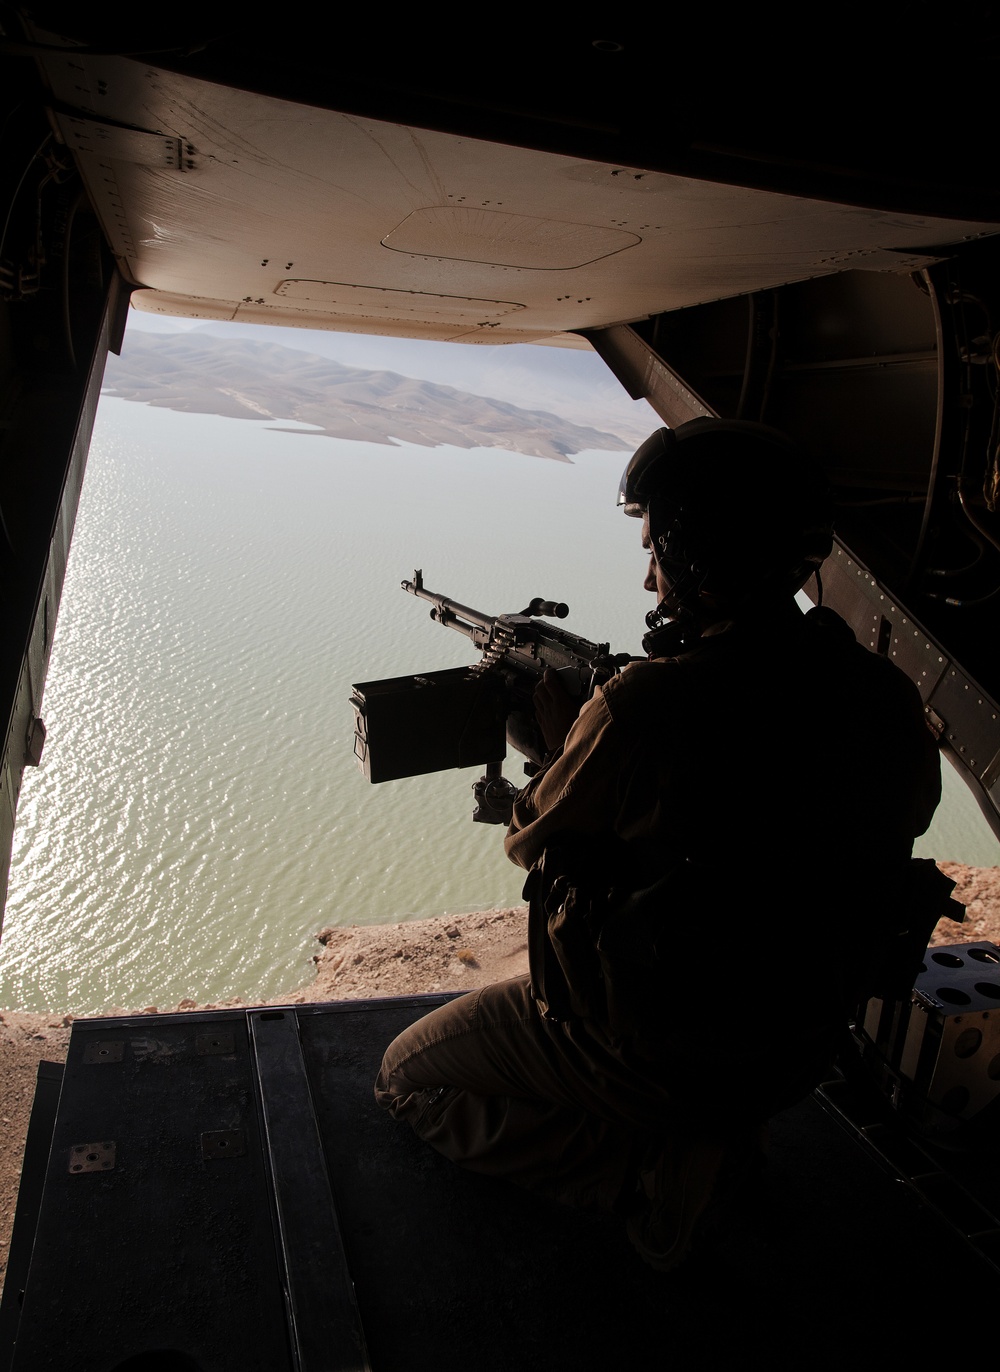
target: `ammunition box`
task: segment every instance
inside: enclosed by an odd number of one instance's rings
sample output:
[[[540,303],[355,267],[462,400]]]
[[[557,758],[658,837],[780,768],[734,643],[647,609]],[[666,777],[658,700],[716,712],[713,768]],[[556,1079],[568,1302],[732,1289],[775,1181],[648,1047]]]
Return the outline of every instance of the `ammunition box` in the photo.
[[[496,672],[480,672],[464,667],[352,685],[351,703],[355,717],[354,753],[361,771],[374,783],[449,769],[502,761],[506,753],[506,692],[502,677]]]

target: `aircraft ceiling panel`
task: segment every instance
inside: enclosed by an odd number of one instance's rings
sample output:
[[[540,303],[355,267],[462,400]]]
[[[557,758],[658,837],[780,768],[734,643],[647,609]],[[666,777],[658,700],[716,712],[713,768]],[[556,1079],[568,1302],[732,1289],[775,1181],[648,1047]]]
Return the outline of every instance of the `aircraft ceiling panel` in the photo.
[[[535,341],[853,268],[908,273],[936,260],[938,246],[995,232],[994,226],[849,207],[504,145],[347,115],[223,87],[124,58],[66,54],[45,57],[59,129],[76,157],[106,232],[129,280],[146,289],[137,304],[174,313],[488,342]]]

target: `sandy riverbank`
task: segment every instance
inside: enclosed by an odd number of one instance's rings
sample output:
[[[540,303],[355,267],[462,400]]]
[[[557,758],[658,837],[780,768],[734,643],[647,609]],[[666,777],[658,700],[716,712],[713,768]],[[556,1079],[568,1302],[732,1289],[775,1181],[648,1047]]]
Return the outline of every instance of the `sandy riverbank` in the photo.
[[[319,932],[315,977],[306,985],[268,1003],[287,1004],[473,988],[527,972],[526,911],[521,907],[391,925],[351,926]],[[0,1280],[5,1269],[23,1149],[39,1060],[64,1061],[73,1019],[61,1012],[38,1014],[0,1012]],[[968,907],[964,926],[942,920],[932,940],[936,945],[987,939],[1000,944],[1000,868],[972,868],[945,862],[939,865],[957,884],[955,895]],[[200,1006],[185,1000],[179,1006],[133,1007],[129,1013],[181,1011],[243,1004],[238,1000]]]

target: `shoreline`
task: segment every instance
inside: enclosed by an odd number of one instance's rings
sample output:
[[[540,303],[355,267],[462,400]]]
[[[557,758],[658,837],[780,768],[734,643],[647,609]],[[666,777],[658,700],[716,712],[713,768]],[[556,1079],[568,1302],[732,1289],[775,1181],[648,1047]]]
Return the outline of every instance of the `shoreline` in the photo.
[[[116,1009],[108,1014],[152,1014],[386,997],[446,990],[467,990],[528,973],[527,907],[519,906],[396,924],[344,926],[318,931],[314,978],[284,995],[250,1003],[237,998],[201,1004],[187,999],[172,1007],[145,1006],[131,1011]],[[0,1288],[5,1271],[25,1139],[39,1061],[65,1061],[74,1016],[61,1012],[1,1011],[0,1016]],[[941,919],[931,939],[932,946],[988,940],[1000,945],[1000,867],[977,868],[941,861],[938,866],[956,882],[955,897],[968,908],[964,924]]]

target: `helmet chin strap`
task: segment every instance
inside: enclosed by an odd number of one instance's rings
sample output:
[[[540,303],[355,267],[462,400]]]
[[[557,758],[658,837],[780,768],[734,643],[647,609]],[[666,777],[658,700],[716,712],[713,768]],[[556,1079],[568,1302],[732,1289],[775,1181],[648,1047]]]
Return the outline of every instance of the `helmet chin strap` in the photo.
[[[643,651],[650,656],[671,656],[683,651],[697,641],[706,626],[704,616],[698,612],[704,573],[693,565],[675,564],[668,569],[658,558],[656,563],[668,581],[669,590],[645,616],[648,632],[642,639]]]
[[[691,610],[679,605],[671,592],[659,602],[655,609],[647,613],[645,619],[649,631],[642,639],[642,650],[650,657],[673,656],[691,646],[700,638],[703,626],[699,617]]]
[[[671,593],[659,600],[655,608],[647,613],[645,617],[645,623],[650,630],[655,630],[664,626],[665,621],[676,620],[681,611]]]
[[[689,582],[686,591],[681,578],[645,617],[649,632],[642,639],[642,650],[650,657],[674,656],[693,647],[709,626],[722,620],[741,620],[750,613],[765,621],[784,605],[795,609],[794,596],[811,574],[815,574],[819,582],[818,566],[803,563],[791,576],[778,570],[762,576],[752,589],[737,599],[731,597],[722,603],[716,596],[707,604],[708,597]],[[819,587],[819,603],[823,603],[821,581]]]

